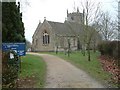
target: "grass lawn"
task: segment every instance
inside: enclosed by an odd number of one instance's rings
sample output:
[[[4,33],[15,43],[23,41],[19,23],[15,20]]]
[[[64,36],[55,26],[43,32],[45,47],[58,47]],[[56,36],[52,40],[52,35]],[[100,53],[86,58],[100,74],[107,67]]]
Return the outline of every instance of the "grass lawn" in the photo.
[[[50,52],[49,54],[52,54],[58,56],[71,63],[81,69],[85,71],[90,75],[99,81],[104,84],[108,84],[108,82],[110,79],[111,75],[107,72],[103,71],[103,70],[99,61],[98,58],[100,54],[97,52],[95,53],[91,52],[91,59],[90,63],[87,59],[87,54],[86,56],[82,56],[84,55],[80,52],[73,52],[69,55],[71,56],[69,58],[68,56],[63,53],[65,52],[58,52],[58,54],[57,55],[54,53]]]
[[[27,54],[26,56],[21,58],[21,72],[19,76],[20,79],[24,79],[25,82],[23,82],[21,81],[22,84],[28,84],[26,86],[32,85],[33,86],[36,88],[39,88],[44,87],[45,78],[46,74],[46,65],[44,61],[43,61],[41,57]],[[26,81],[28,80],[26,79],[30,79],[31,80],[30,83]]]

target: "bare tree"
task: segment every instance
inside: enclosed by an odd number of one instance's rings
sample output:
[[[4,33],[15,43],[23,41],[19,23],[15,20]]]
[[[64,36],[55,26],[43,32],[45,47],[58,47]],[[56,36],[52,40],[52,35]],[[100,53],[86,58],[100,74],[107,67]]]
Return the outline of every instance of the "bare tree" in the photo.
[[[110,17],[109,13],[107,12],[105,13],[103,13],[102,17],[99,23],[100,26],[99,29],[100,27],[99,31],[103,38],[103,40],[107,40],[106,41],[110,40],[114,40],[116,38],[117,34],[115,23],[115,21],[113,21]]]
[[[115,16],[114,22],[114,26],[116,30],[116,34],[117,32],[115,40],[116,38],[116,40],[120,40],[120,0],[113,0],[113,1],[115,5],[113,5],[114,10],[115,14],[116,18]]]
[[[96,48],[99,42],[101,42],[102,38],[101,34],[99,33],[100,31],[100,25],[98,24],[100,20],[96,21],[98,22],[93,23],[92,27],[94,28],[95,32],[91,42],[92,42],[94,54],[96,52]],[[101,18],[100,17],[100,19],[101,19]]]
[[[118,19],[118,23],[116,25],[118,26],[116,26],[118,33],[118,38],[116,39],[120,40],[120,0],[118,2],[117,0],[118,6],[118,17],[117,15]],[[116,19],[116,21],[117,21],[117,20]]]
[[[93,2],[92,0],[85,0],[84,3],[81,3],[83,10],[84,14],[83,12],[84,15],[82,16],[84,17],[83,26],[84,33],[82,37],[83,37],[84,46],[87,46],[85,47],[84,48],[84,54],[85,52],[85,48],[87,48],[88,56],[88,61],[92,61],[91,60],[90,56],[91,58],[90,53],[90,47],[91,41],[95,33],[95,29],[94,28],[93,29],[91,25],[96,22],[97,22],[98,19],[99,21],[100,13],[100,3]]]

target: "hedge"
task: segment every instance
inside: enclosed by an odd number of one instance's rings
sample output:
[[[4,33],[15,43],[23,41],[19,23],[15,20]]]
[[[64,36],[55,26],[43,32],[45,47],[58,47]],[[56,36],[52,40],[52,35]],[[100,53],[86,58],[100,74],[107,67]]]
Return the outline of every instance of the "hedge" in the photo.
[[[120,41],[104,41],[98,44],[98,50],[100,51],[101,55],[108,55],[113,57],[117,59],[120,59]]]

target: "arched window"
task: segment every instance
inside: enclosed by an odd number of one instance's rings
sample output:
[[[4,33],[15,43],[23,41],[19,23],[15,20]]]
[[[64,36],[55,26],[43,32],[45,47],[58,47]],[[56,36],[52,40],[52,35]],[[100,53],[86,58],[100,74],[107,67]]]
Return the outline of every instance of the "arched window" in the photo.
[[[50,38],[49,34],[45,31],[43,33],[43,44],[49,44],[50,42]]]

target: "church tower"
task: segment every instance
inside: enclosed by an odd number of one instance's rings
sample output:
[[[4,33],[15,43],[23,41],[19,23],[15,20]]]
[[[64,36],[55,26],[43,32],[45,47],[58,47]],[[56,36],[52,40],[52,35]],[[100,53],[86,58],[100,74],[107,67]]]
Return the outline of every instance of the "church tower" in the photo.
[[[76,12],[69,13],[67,9],[67,21],[72,22],[79,23],[80,25],[83,21],[83,13],[81,13],[80,14],[79,9],[78,7]]]

